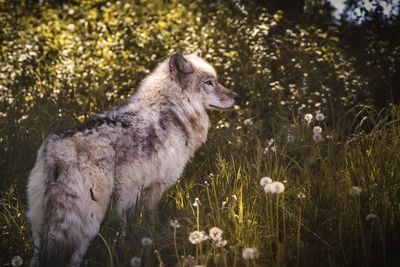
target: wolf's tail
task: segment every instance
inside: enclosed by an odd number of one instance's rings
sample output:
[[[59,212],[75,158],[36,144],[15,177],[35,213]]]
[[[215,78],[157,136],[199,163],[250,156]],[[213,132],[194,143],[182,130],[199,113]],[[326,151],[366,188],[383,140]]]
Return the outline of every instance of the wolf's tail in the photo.
[[[51,162],[46,169],[45,189],[44,200],[45,205],[44,212],[46,229],[44,233],[46,233],[39,258],[40,266],[55,266],[74,265],[73,261],[76,256],[80,246],[85,240],[84,226],[83,195],[83,180],[75,164],[64,164],[61,162]]]

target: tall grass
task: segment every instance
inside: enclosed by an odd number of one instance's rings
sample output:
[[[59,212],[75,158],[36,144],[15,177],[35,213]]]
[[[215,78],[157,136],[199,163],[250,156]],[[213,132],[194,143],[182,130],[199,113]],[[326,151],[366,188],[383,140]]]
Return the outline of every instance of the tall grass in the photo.
[[[399,179],[400,169],[400,112],[398,108],[378,114],[367,108],[363,108],[361,114],[366,115],[360,124],[351,124],[351,120],[342,119],[334,129],[315,121],[309,124],[302,120],[293,121],[290,134],[294,135],[294,142],[287,140],[287,132],[271,132],[270,136],[275,136],[274,140],[264,140],[261,125],[257,122],[251,125],[243,125],[239,122],[230,121],[230,126],[211,131],[208,143],[199,151],[177,184],[164,195],[156,222],[151,224],[139,207],[133,208],[127,217],[120,221],[110,212],[103,224],[101,231],[90,247],[85,259],[87,266],[118,266],[129,265],[132,257],[140,257],[143,266],[193,266],[197,265],[220,266],[395,266],[399,263],[400,213],[399,201],[400,183]],[[24,188],[11,187],[1,196],[0,207],[2,264],[9,263],[13,256],[19,255],[27,262],[32,251],[28,226],[25,214]],[[223,237],[228,243],[222,248],[213,246],[210,239],[195,245],[188,240],[189,234],[196,230],[208,232],[214,225],[223,230]],[[267,176],[286,185],[283,194],[267,194],[259,183],[262,176]],[[312,127],[318,123],[323,129],[323,142],[312,141]],[[255,260],[243,259],[242,254],[244,248],[257,248],[259,255]],[[150,237],[154,242],[149,246],[143,246],[140,241],[144,237]],[[343,128],[356,130],[350,136],[343,134]],[[170,226],[170,220],[178,220],[179,228]],[[360,188],[361,192],[357,194],[352,187]],[[198,197],[198,205],[192,205]],[[369,131],[362,131],[372,126]]]

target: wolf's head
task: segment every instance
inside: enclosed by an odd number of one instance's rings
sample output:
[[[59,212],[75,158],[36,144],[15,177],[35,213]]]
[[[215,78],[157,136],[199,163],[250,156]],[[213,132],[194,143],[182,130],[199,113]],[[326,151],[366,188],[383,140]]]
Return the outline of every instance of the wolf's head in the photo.
[[[201,102],[206,109],[210,109],[223,110],[232,107],[239,96],[238,94],[222,86],[218,81],[215,69],[208,63],[200,57],[198,53],[195,53],[187,55],[183,55],[176,53],[171,56],[169,60],[169,69],[172,79],[181,87],[183,92]]]

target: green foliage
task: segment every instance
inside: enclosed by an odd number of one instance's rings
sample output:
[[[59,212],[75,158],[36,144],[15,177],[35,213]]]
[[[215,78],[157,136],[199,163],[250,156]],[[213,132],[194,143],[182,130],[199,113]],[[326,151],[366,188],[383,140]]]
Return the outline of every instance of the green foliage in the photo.
[[[206,263],[210,266],[307,266],[311,265],[356,266],[395,265],[395,249],[399,247],[399,183],[396,179],[399,173],[399,109],[394,107],[383,114],[373,114],[374,108],[359,108],[361,104],[373,104],[372,97],[380,77],[369,77],[341,47],[343,35],[339,26],[293,25],[280,10],[272,13],[251,4],[244,7],[226,2],[158,1],[126,1],[107,2],[99,1],[67,1],[38,3],[27,1],[0,3],[0,193],[1,257],[0,264],[8,264],[13,256],[19,255],[27,262],[32,252],[29,229],[24,213],[26,209],[25,192],[26,178],[35,158],[37,148],[49,133],[81,123],[94,114],[127,97],[156,65],[175,51],[190,52],[199,49],[205,58],[216,67],[222,82],[242,95],[242,102],[230,113],[212,114],[209,139],[186,169],[179,183],[165,195],[161,204],[159,225],[149,225],[140,210],[135,210],[120,223],[108,215],[100,233],[91,246],[85,260],[91,266],[127,266],[134,255],[141,257],[144,265],[189,266]],[[394,44],[382,42],[373,32],[365,37],[369,64],[385,66],[385,77],[394,81],[398,74],[396,57],[399,49]],[[227,244],[224,248],[214,248],[210,239],[196,246],[188,242],[189,233],[195,230],[207,231],[214,226],[221,228]],[[283,183],[286,188],[283,194],[266,194],[258,182],[263,175]],[[255,261],[246,261],[241,256],[245,247],[257,247],[261,257]],[[325,121],[304,122],[304,114],[325,113]],[[322,126],[322,142],[313,141],[313,126]],[[141,237],[152,237],[154,244],[148,248],[141,245]],[[359,196],[350,195],[351,186],[358,186],[362,190]],[[169,220],[179,220],[181,227],[175,229],[169,226]],[[387,53],[389,62],[379,55],[379,46]],[[364,220],[368,213],[376,214],[378,219]],[[194,208],[195,198],[199,198],[200,204]]]

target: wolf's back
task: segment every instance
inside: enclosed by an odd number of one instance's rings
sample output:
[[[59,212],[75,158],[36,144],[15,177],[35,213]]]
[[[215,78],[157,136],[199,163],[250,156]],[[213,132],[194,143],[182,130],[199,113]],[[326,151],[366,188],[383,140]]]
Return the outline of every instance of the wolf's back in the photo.
[[[35,255],[30,265],[51,266],[58,266],[71,265],[72,256],[79,248],[82,238],[85,233],[82,233],[83,203],[83,181],[78,169],[76,153],[73,146],[68,146],[65,140],[55,140],[50,138],[44,143],[39,151],[37,161],[29,177],[28,192],[29,208],[28,217],[32,226],[35,249]]]

